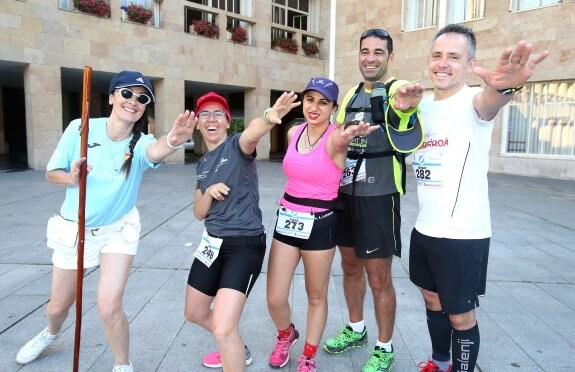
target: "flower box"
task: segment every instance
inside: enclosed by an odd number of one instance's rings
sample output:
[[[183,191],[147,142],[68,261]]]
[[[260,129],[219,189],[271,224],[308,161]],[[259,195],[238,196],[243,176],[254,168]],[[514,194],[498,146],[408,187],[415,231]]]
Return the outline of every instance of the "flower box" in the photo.
[[[314,56],[318,54],[319,52],[319,48],[317,44],[315,43],[306,43],[305,45],[304,43],[302,48],[306,56]]]
[[[211,38],[215,38],[219,37],[219,28],[216,24],[203,20],[192,20],[192,28],[195,33],[199,35],[205,36]]]
[[[102,17],[107,17],[108,19],[111,15],[111,8],[109,0],[73,0],[73,5],[78,11]]]
[[[154,14],[152,9],[149,9],[143,6],[130,3],[125,9],[127,19],[130,21],[142,24],[147,24],[153,16]]]
[[[294,54],[296,54],[299,49],[299,46],[296,41],[290,38],[283,37],[279,37],[279,38],[272,39],[272,48],[277,49]]]
[[[237,43],[245,44],[248,40],[248,36],[247,31],[245,28],[241,27],[231,27],[226,30],[230,33],[229,41],[230,40],[234,42]]]

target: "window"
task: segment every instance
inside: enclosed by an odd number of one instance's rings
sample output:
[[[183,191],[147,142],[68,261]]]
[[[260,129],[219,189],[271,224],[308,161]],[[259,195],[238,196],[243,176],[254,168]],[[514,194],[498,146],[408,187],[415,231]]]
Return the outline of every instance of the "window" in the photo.
[[[310,28],[308,21],[310,7],[309,0],[273,0],[272,9],[272,22],[281,25],[291,27],[302,30],[309,30]]]
[[[485,17],[484,16],[484,10],[485,6],[484,4],[485,0],[447,0],[447,23],[456,23]]]
[[[435,26],[437,25],[436,6],[436,0],[403,0],[403,20],[402,31],[410,31],[423,28]]]
[[[532,9],[550,5],[558,4],[562,3],[562,0],[511,0],[510,7],[510,12]]]
[[[567,156],[575,157],[575,134],[574,130],[575,110],[575,80],[549,83],[538,83],[527,86],[517,94],[507,106],[504,112],[504,138],[502,152],[509,154],[517,154]]]
[[[124,20],[128,19],[125,8],[126,9],[128,5],[135,5],[143,7],[147,9],[153,10],[153,16],[147,24],[154,26],[159,27],[160,13],[160,3],[153,0],[121,0],[122,18]]]
[[[232,13],[244,15],[251,16],[251,0],[188,0],[190,2],[211,7]]]

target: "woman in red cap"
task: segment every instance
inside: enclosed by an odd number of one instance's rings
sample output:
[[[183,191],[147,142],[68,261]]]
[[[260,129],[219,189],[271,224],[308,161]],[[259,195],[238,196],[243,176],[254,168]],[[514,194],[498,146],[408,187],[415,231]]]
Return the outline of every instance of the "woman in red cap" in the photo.
[[[336,113],[339,89],[336,83],[326,78],[318,77],[310,80],[303,93],[303,114],[306,120],[303,124],[290,128],[287,135],[289,146],[283,161],[283,167],[287,177],[285,192],[281,200],[268,263],[267,292],[268,309],[278,331],[275,347],[270,356],[269,363],[272,368],[280,368],[288,364],[290,351],[300,336],[290,320],[291,311],[289,301],[289,295],[294,273],[299,262],[303,259],[308,306],[306,341],[298,365],[298,372],[314,372],[316,368],[315,356],[327,319],[327,294],[330,270],[335,251],[335,229],[338,188],[345,164],[348,146],[354,137],[367,135],[380,127],[362,123],[344,128],[330,123],[330,116]]]
[[[194,210],[195,217],[199,220],[204,220],[205,229],[189,273],[184,313],[187,320],[201,326],[213,334],[219,350],[203,358],[203,364],[208,367],[217,368],[223,367],[226,372],[245,370],[245,366],[251,364],[251,356],[239,333],[239,321],[248,296],[261,271],[266,249],[266,240],[259,203],[258,180],[255,160],[257,142],[293,108],[300,104],[295,93],[283,93],[272,107],[266,110],[262,117],[253,120],[243,132],[227,137],[231,118],[227,101],[221,95],[211,92],[198,98],[196,109],[198,125],[209,151],[198,160]]]

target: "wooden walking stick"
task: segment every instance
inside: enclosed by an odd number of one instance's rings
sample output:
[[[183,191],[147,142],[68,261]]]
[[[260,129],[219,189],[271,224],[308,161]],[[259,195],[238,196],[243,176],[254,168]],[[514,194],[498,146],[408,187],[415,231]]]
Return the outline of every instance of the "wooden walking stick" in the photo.
[[[89,125],[91,90],[92,72],[92,68],[85,65],[83,77],[82,110],[80,133],[81,138],[80,157],[87,159],[80,165],[79,192],[78,219],[78,247],[77,270],[76,314],[73,371],[78,372],[80,344],[82,315],[82,305],[84,258],[85,220],[86,185],[88,156],[87,155],[87,149]]]

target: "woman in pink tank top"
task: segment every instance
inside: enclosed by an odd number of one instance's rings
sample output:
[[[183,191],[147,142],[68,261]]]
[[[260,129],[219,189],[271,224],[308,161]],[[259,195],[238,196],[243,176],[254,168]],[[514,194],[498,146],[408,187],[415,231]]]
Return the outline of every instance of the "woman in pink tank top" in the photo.
[[[346,160],[348,146],[354,137],[367,135],[380,127],[362,123],[345,129],[330,123],[330,116],[336,114],[339,90],[337,84],[330,79],[319,77],[310,80],[303,92],[303,113],[306,120],[303,124],[290,128],[287,135],[289,144],[283,163],[283,168],[287,178],[285,192],[281,200],[268,262],[267,293],[268,309],[278,331],[275,347],[269,358],[270,365],[276,369],[288,364],[290,350],[300,337],[290,318],[289,292],[294,273],[299,261],[303,260],[308,304],[307,327],[303,354],[298,361],[298,371],[316,371],[315,355],[327,320],[327,294],[330,270],[335,252],[335,230],[338,187]]]

